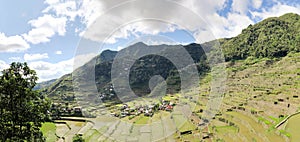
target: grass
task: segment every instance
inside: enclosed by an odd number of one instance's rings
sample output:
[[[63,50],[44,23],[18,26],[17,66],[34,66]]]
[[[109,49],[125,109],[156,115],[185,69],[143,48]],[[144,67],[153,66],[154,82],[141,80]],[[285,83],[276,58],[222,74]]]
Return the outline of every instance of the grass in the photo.
[[[177,128],[181,128],[183,125],[183,124],[187,122],[187,119],[182,115],[172,115],[174,121]]]
[[[233,126],[219,126],[215,127],[216,132],[221,133],[237,133],[238,132],[238,128]]]
[[[284,135],[286,135],[290,136],[291,142],[298,142],[298,140],[300,140],[299,130],[300,126],[300,114],[296,115],[292,117],[289,119],[285,128],[285,132],[283,131],[282,131]]]
[[[49,142],[55,142],[57,138],[56,134],[55,136],[56,131],[56,127],[54,123],[48,122],[44,123],[43,122],[41,129],[41,130],[43,134],[46,138],[46,141]]]
[[[147,124],[150,118],[145,116],[139,116],[139,120],[138,118],[135,122],[135,124]]]
[[[250,131],[248,127],[244,127],[246,128],[248,132],[244,131],[240,131],[242,132],[242,135],[249,135],[250,133],[251,137],[253,137],[258,140],[262,138],[254,134],[260,133],[258,134],[264,135],[271,141],[283,141],[283,138],[277,135],[273,132],[268,132],[262,125],[258,123],[248,116],[245,115],[237,112],[229,112],[227,113],[241,120],[243,120],[243,123],[239,123],[238,121],[234,121],[234,123],[239,124],[239,128],[242,125],[246,126],[244,123],[250,124],[248,126],[249,126],[253,129],[251,130]],[[250,138],[249,140],[251,140]],[[249,134],[246,134],[247,133]]]
[[[291,137],[291,134],[284,130],[279,130],[280,134],[284,135],[289,138]]]
[[[97,131],[95,130],[89,130],[86,134],[85,133],[83,139],[84,137],[85,141],[89,142],[90,141],[96,141],[98,137],[100,137],[101,134]]]
[[[268,120],[260,116],[259,115],[258,120],[263,122],[267,125],[271,125],[272,123]]]
[[[191,130],[195,130],[196,126],[189,121],[188,121],[184,123],[183,126],[179,128],[179,131],[182,132]]]
[[[162,100],[169,101],[173,101],[177,99],[178,99],[178,95],[167,95],[163,97]]]

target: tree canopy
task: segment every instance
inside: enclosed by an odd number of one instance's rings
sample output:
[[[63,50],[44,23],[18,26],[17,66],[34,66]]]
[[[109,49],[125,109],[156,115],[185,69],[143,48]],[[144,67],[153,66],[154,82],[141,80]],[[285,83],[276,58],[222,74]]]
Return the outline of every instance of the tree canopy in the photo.
[[[50,106],[50,102],[37,91],[32,90],[34,87],[38,78],[35,71],[29,68],[26,63],[12,63],[8,69],[3,70],[0,79],[0,131],[0,141],[44,141],[43,135],[39,128],[40,128],[42,123],[48,118],[47,111]]]
[[[300,16],[296,14],[289,13],[279,17],[273,17],[266,19],[259,23],[254,25],[250,25],[242,31],[242,33],[235,37],[226,39],[220,39],[221,46],[223,50],[226,61],[234,60],[238,60],[245,59],[248,57],[262,58],[266,57],[271,58],[282,57],[286,56],[289,52],[300,52]]]

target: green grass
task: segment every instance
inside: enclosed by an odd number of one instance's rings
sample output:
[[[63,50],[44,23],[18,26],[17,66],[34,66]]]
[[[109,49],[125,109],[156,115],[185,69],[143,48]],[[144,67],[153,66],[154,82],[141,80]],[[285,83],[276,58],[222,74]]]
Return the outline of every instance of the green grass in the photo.
[[[179,97],[176,95],[167,95],[162,98],[162,99],[166,101],[173,101]]]
[[[288,137],[291,137],[291,134],[284,130],[279,130],[280,133]]]
[[[258,116],[258,120],[263,122],[267,125],[271,125],[272,123],[268,120],[260,116],[259,118]]]
[[[135,120],[135,124],[147,124],[150,118],[145,116],[140,116],[140,117],[136,122]]]
[[[47,123],[43,123],[41,129],[41,130],[43,134],[46,138],[46,141],[49,142],[55,142],[57,138],[55,134],[56,132],[56,127],[54,123],[46,122]]]
[[[249,130],[247,127],[240,127],[245,124],[241,123],[240,123],[237,121],[233,122],[235,123],[241,128],[240,131],[241,133],[242,131],[242,135],[249,135],[250,137],[254,137],[256,139],[262,139],[259,137],[254,135],[255,132],[256,133],[261,133],[259,134],[264,135],[271,141],[283,141],[283,138],[277,135],[273,132],[268,132],[262,125],[258,123],[250,117],[241,113],[235,112],[230,112],[226,113],[229,114],[237,118],[246,122],[251,126],[254,131],[254,133],[249,133],[253,130]],[[246,130],[241,130],[243,129],[248,129]],[[250,140],[252,139],[247,138]]]
[[[291,137],[291,142],[298,142],[298,140],[300,140],[299,130],[300,126],[300,114],[299,114],[297,115],[296,115],[290,118],[287,122],[285,129],[285,131],[282,131],[282,134],[287,135]]]
[[[184,124],[185,122],[186,124],[187,120],[183,115],[172,115],[174,121],[177,128],[181,128]]]
[[[215,129],[217,133],[237,133],[238,132],[238,128],[233,126],[216,126]]]
[[[196,126],[189,121],[187,121],[187,123],[186,121],[180,129],[179,127],[179,130],[180,132],[192,130],[195,130]]]
[[[96,130],[92,129],[90,130],[88,130],[87,133],[85,133],[83,137],[85,140],[86,141],[88,142],[98,140],[96,139],[102,135]]]

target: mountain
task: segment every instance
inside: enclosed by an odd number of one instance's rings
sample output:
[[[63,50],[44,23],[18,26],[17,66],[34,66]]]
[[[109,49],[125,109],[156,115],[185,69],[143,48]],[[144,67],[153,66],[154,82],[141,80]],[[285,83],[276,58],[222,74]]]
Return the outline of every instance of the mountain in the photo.
[[[36,83],[38,84],[34,87],[34,90],[38,90],[49,87],[50,85],[54,83],[57,79],[51,79],[53,80],[45,81],[40,83]]]
[[[118,52],[114,51],[106,50],[81,67],[75,70],[72,74],[68,74],[55,81],[51,86],[45,87],[42,91],[54,100],[72,100],[74,97],[74,89],[91,87],[95,83],[97,88],[97,93],[85,89],[84,94],[91,95],[95,98],[95,96],[100,97],[102,101],[109,100],[119,100],[115,95],[115,91],[111,90],[112,84],[111,76],[112,72],[111,72],[114,60],[117,54],[120,60],[125,62],[133,56],[132,53],[139,54],[146,54],[149,52],[156,52],[161,55],[151,55],[143,56],[135,61],[130,69],[126,69],[130,71],[129,80],[131,88],[134,92],[140,96],[145,96],[151,92],[148,83],[152,76],[157,75],[161,75],[166,80],[168,93],[174,93],[180,91],[180,82],[179,73],[176,66],[172,62],[165,58],[165,56],[175,55],[176,60],[182,58],[180,53],[172,54],[177,51],[177,48],[184,48],[192,61],[191,64],[195,63],[197,69],[200,74],[204,74],[209,70],[209,66],[205,61],[206,57],[202,48],[199,44],[192,44],[184,46],[159,45],[157,46],[149,46],[143,43],[137,43]],[[181,66],[179,69],[185,68],[187,66]],[[119,68],[125,69],[126,67],[121,67],[122,65]]]
[[[260,58],[278,58],[283,57],[292,52],[300,52],[300,15],[289,13],[279,17],[272,17],[264,20],[254,25],[250,25],[245,29],[237,37],[219,39],[220,44],[226,61],[231,61]],[[180,45],[165,45],[149,46],[142,43],[137,43],[118,52],[107,50],[103,52],[81,67],[76,70],[71,74],[66,75],[57,80],[51,85],[42,89],[42,92],[46,94],[54,100],[74,100],[74,90],[82,92],[80,95],[89,95],[91,100],[99,97],[103,100],[118,100],[112,85],[111,72],[114,61],[116,57],[128,64],[127,60],[136,55],[144,55],[143,51],[154,52],[159,48],[163,49],[159,54],[166,55]],[[137,59],[131,68],[123,68],[124,72],[128,69],[130,74],[129,80],[131,89],[140,96],[143,96],[149,94],[151,89],[148,84],[149,81],[153,75],[160,75],[167,81],[167,93],[174,93],[180,90],[180,79],[178,71],[179,69],[167,59],[157,55],[148,55]],[[200,45],[200,44],[193,43],[182,47],[190,54],[197,67],[200,76],[209,71],[209,67],[206,61],[207,57],[202,50],[208,46],[213,46],[214,41],[212,41]],[[95,86],[97,91],[95,92],[91,91]],[[179,55],[182,53],[176,53],[176,49],[174,55]],[[89,88],[86,90],[80,90],[80,88]],[[117,55],[123,55],[120,57]]]
[[[249,25],[246,29],[242,30],[241,34],[235,37],[227,39],[221,39],[220,42],[224,52],[226,61],[233,60],[245,59],[250,56],[258,58],[267,57],[273,58],[276,57],[281,57],[285,56],[290,52],[300,52],[300,15],[289,13],[279,17],[273,17],[266,19],[259,23],[254,25]]]

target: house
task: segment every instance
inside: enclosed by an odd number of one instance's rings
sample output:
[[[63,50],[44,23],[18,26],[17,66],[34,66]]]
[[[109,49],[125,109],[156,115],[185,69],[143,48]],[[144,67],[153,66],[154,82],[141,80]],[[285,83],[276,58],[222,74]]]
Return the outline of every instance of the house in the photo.
[[[80,107],[74,107],[74,115],[77,116],[82,116],[82,108]]]
[[[167,105],[165,108],[166,111],[172,111],[173,110],[173,106],[171,105]]]
[[[81,113],[82,112],[81,107],[74,107],[74,112],[77,113]]]

